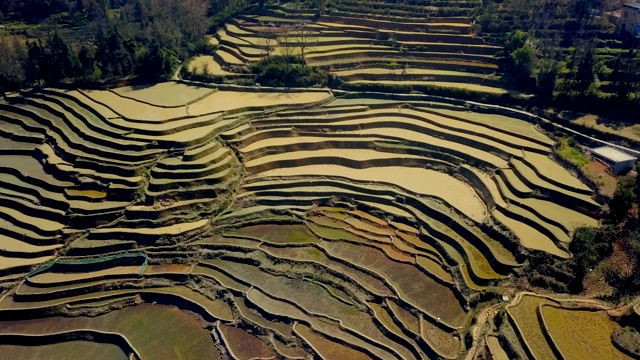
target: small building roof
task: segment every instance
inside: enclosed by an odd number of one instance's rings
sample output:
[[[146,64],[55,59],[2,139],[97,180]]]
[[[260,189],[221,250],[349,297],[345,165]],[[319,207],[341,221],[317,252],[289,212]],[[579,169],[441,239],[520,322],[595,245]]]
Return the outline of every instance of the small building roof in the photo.
[[[635,3],[631,4],[625,4],[622,6],[632,8],[636,10],[640,10],[640,4],[636,4]]]
[[[615,162],[634,161],[638,159],[630,155],[615,148],[607,146],[603,146],[601,147],[595,148],[591,150],[593,154],[594,153],[600,156]]]

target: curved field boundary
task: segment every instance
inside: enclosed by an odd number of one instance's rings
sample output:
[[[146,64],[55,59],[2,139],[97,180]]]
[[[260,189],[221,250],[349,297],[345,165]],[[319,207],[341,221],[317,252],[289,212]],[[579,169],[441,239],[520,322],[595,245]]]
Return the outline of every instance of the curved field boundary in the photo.
[[[347,273],[343,273],[327,265],[314,260],[304,260],[288,258],[273,254],[266,249],[259,247],[256,249],[266,254],[271,260],[280,260],[284,259],[289,262],[298,263],[311,264],[320,271],[326,271],[337,278],[341,279],[357,288],[361,288],[378,298],[385,298],[390,296],[387,294],[383,294],[373,289],[371,289],[369,284],[363,285]],[[325,249],[315,244],[306,244],[302,247],[312,247],[321,252],[330,260],[361,272],[378,280],[385,284],[389,291],[394,291],[389,282],[385,277],[370,269],[351,264],[341,258],[333,256]],[[233,275],[226,273],[224,269],[216,267],[218,270],[231,277]],[[391,294],[391,298],[397,296],[397,291],[395,294]],[[217,265],[210,265],[215,267]],[[273,246],[273,244],[268,245]]]
[[[398,191],[392,186],[385,186],[389,189],[383,189],[370,187],[366,187],[366,191],[362,193],[363,189],[361,185],[349,179],[336,176],[331,176],[330,178],[324,179],[315,179],[314,182],[320,185],[335,186],[335,180],[339,180],[341,188],[349,189],[356,192],[345,194],[345,198],[357,198],[357,200],[379,202],[382,200],[379,196],[388,196],[392,199],[396,199],[398,195],[405,199],[401,202],[416,209],[416,210],[405,208],[405,211],[409,212],[416,218],[421,218],[417,211],[436,220],[453,227],[452,230],[462,236],[477,248],[483,252],[494,269],[500,273],[506,274],[510,272],[512,268],[515,264],[502,263],[493,253],[479,236],[472,231],[468,230],[448,215],[427,205],[423,202],[417,199],[415,194],[411,194],[404,191]],[[397,206],[396,201],[391,200],[382,202],[386,205],[393,206]]]
[[[172,305],[184,310],[191,311],[201,315],[208,321],[214,322],[218,320],[228,321],[232,321],[234,317],[221,313],[216,314],[210,311],[207,307],[188,297],[171,291],[171,288],[150,288],[148,289],[132,289],[114,290],[107,294],[86,297],[79,301],[78,300],[61,298],[53,304],[38,304],[38,302],[31,302],[28,307],[5,309],[0,310],[0,314],[7,320],[21,320],[49,316],[54,313],[60,314],[64,314],[67,310],[66,304],[75,304],[93,301],[106,300],[118,297],[139,295],[142,300],[150,303],[155,302],[167,305]],[[194,297],[205,297],[205,296],[190,289],[189,290],[195,293]],[[86,291],[86,294],[96,291],[100,291],[100,287]],[[219,299],[213,300],[206,298],[209,301],[224,301]],[[50,301],[47,299],[41,299],[44,301]]]
[[[61,277],[60,281],[52,282],[36,282],[32,280],[32,277],[25,279],[25,284],[33,288],[55,288],[61,286],[66,286],[77,285],[99,281],[110,281],[108,280],[125,281],[128,279],[133,279],[140,278],[142,270],[137,273],[113,273],[115,274],[104,273],[100,275],[89,277],[69,280]],[[143,265],[139,267],[142,269]],[[75,269],[76,271],[81,269]]]
[[[407,23],[407,19],[405,19],[401,22],[379,18],[373,18],[369,19],[344,16],[326,15],[322,15],[319,19],[319,21],[339,24],[353,25],[367,27],[373,30],[376,29],[395,30],[400,31],[414,31],[416,27],[428,27],[426,28],[436,25],[429,22],[423,23],[419,22],[411,23],[412,22]],[[459,30],[460,26],[451,27]],[[437,25],[439,27],[442,25]]]
[[[87,107],[82,106],[78,99],[71,96],[61,96],[62,93],[54,91],[44,91],[42,92],[29,94],[29,97],[36,100],[38,105],[42,106],[47,103],[54,104],[58,106],[65,112],[79,120],[89,129],[97,133],[105,135],[110,138],[117,139],[119,143],[123,143],[123,149],[129,148],[136,151],[147,150],[148,143],[134,140],[126,139],[122,137],[127,134],[127,129],[119,125],[113,120],[108,120],[102,116],[92,112],[87,111]],[[90,120],[90,116],[96,119]],[[141,148],[136,149],[136,145]],[[83,115],[81,112],[85,112]]]
[[[452,356],[444,354],[440,351],[438,350],[437,345],[436,347],[425,334],[425,328],[424,324],[426,320],[425,321],[423,317],[419,317],[419,324],[420,332],[419,337],[423,343],[424,342],[437,356],[438,357],[444,359],[455,359],[458,357],[456,356]],[[439,321],[436,325],[437,326],[439,325]]]
[[[339,257],[335,257],[329,253],[323,248],[318,247],[318,250],[324,252],[327,257],[332,260],[340,262],[347,266],[354,268],[369,274],[383,281],[390,289],[394,289],[397,294],[397,289],[392,285],[388,279],[373,270],[349,263],[349,262]],[[411,306],[409,302],[402,300],[400,301],[404,304],[406,304],[405,307],[409,307],[417,309],[421,313],[430,318],[434,318],[434,322],[437,317],[431,315],[423,310],[418,309],[414,306]],[[446,331],[454,331],[456,330],[449,325],[441,322],[437,325]],[[239,281],[248,285],[252,285],[241,280],[236,278],[231,274],[227,273],[223,268],[219,267],[218,266],[218,270],[235,279]],[[339,321],[339,319],[334,319],[325,315],[321,314],[314,314],[318,316],[323,316],[327,318],[335,321]],[[349,332],[353,332],[353,330],[350,330],[341,326]],[[285,299],[281,301],[290,302],[290,301]]]
[[[41,267],[30,272],[26,278],[28,278],[43,272],[47,271],[56,265],[61,266],[69,265],[72,266],[79,265],[77,266],[86,265],[96,265],[108,263],[112,268],[111,262],[120,260],[121,259],[131,259],[140,257],[144,259],[144,264],[147,264],[149,259],[146,253],[140,252],[129,253],[125,252],[123,253],[98,258],[82,259],[67,259],[59,258]],[[141,265],[140,276],[144,271],[145,265]]]
[[[385,279],[378,274],[366,269],[350,265],[338,258],[334,258],[322,248],[312,245],[308,245],[323,254],[329,262],[335,263],[338,267],[330,263],[325,263],[310,259],[295,259],[276,254],[262,247],[258,249],[274,260],[286,259],[286,261],[297,263],[311,264],[321,271],[326,271],[332,275],[352,285],[357,288],[361,288],[372,295],[377,299],[392,297],[396,296],[391,289],[385,282]],[[355,273],[349,273],[348,271],[339,269],[340,265],[353,270]],[[372,279],[367,279],[360,274],[370,277]],[[383,284],[372,284],[376,281]]]
[[[282,124],[282,120],[266,119],[256,120],[251,123],[256,129],[260,130],[259,134],[270,129],[286,130],[285,126],[308,132],[318,132],[318,128],[330,126],[341,131],[349,130],[356,132],[354,136],[358,135],[358,131],[362,131],[383,128],[390,128],[414,131],[433,137],[440,137],[446,141],[474,147],[479,150],[498,156],[505,160],[514,157],[522,157],[522,149],[543,155],[547,155],[550,151],[534,146],[529,146],[522,144],[515,145],[507,139],[499,138],[503,133],[488,134],[461,127],[450,126],[444,123],[419,115],[422,109],[410,109],[418,114],[405,111],[399,115],[398,109],[392,112],[388,106],[382,109],[370,110],[365,113],[345,114],[338,116],[324,117],[320,119],[306,117]],[[470,127],[475,127],[484,130],[479,124],[469,124]],[[332,136],[331,132],[316,136]],[[252,136],[247,135],[243,138],[251,138]],[[373,133],[365,136],[375,136]],[[373,120],[367,123],[367,119]],[[504,133],[505,137],[510,136]]]
[[[127,306],[136,305],[142,302],[142,300],[138,294],[134,295],[114,295],[109,297],[104,300],[100,301],[92,300],[92,299],[84,301],[72,302],[65,304],[66,308],[70,310],[77,309],[83,311],[79,309],[98,309],[102,307],[118,308],[122,308]]]
[[[106,137],[102,134],[86,129],[84,124],[79,120],[75,120],[67,114],[41,102],[28,101],[27,104],[21,107],[13,107],[0,104],[0,109],[13,112],[28,118],[33,122],[37,122],[39,126],[44,126],[47,133],[53,132],[59,134],[68,144],[72,144],[81,151],[96,156],[101,156],[100,161],[104,163],[106,158],[111,162],[122,161],[124,166],[131,166],[131,163],[138,163],[146,161],[153,156],[158,154],[158,150],[141,149],[141,143],[133,143],[129,140]],[[60,123],[59,119],[66,120]],[[122,150],[116,151],[121,146]]]
[[[442,60],[465,61],[481,64],[498,65],[500,59],[484,55],[480,55],[461,53],[426,52],[410,51],[402,54],[396,51],[388,50],[373,50],[348,52],[343,51],[335,51],[333,54],[329,53],[325,54],[309,54],[309,59],[311,63],[316,62],[334,62],[352,59],[355,57],[389,57],[389,60],[395,60],[407,58],[422,59],[437,59]]]
[[[77,133],[70,129],[59,125],[44,125],[33,119],[39,119],[39,115],[32,113],[26,108],[8,107],[10,106],[0,104],[0,109],[12,115],[4,114],[0,114],[0,119],[15,125],[21,125],[27,130],[47,136],[52,143],[57,145],[57,149],[62,153],[64,158],[74,159],[78,158],[88,160],[81,165],[95,165],[91,169],[99,173],[103,173],[106,168],[110,170],[117,168],[113,165],[118,165],[128,168],[132,166],[141,166],[151,161],[154,154],[135,154],[132,156],[137,162],[126,154],[121,152],[117,152],[114,148],[107,148],[103,146],[98,147],[94,144],[89,143]],[[102,164],[106,167],[101,168],[95,164]]]
[[[468,110],[483,113],[498,114],[526,121],[530,123],[535,124],[543,122],[552,124],[556,127],[560,128],[575,135],[586,138],[595,143],[614,147],[640,157],[640,152],[629,148],[591,137],[573,129],[553,122],[549,120],[525,111],[501,106],[440,96],[432,95],[392,94],[377,92],[351,92],[347,91],[333,90],[333,93],[337,96],[342,96],[372,98],[379,98],[384,99],[386,98],[409,99],[425,101],[433,101],[466,107]]]
[[[558,346],[551,335],[545,319],[542,313],[542,308],[545,306],[551,306],[543,303],[536,308],[536,315],[542,327],[542,332],[550,346],[553,352],[557,359],[564,360],[566,359],[561,352]]]
[[[212,91],[198,97],[181,105],[172,105],[174,106],[160,104],[156,104],[152,103],[133,97],[125,95],[121,93],[117,92],[112,89],[108,89],[106,90],[120,97],[138,102],[147,105],[155,107],[168,108],[184,108],[185,105],[189,105],[205,99],[215,92],[217,90],[212,90]],[[180,83],[175,81],[171,82]]]
[[[465,178],[467,182],[471,185],[478,195],[486,205],[489,211],[489,212],[496,206],[496,202],[492,193],[488,187],[485,183],[476,173],[465,166],[458,166],[457,170],[461,176]]]
[[[447,357],[442,354],[420,334],[421,329],[421,325],[420,321],[425,321],[417,319],[415,320],[419,323],[414,324],[418,329],[409,329],[410,325],[406,324],[398,315],[397,311],[408,311],[399,305],[392,303],[397,307],[394,311],[388,299],[383,303],[382,307],[386,309],[395,325],[401,330],[404,335],[416,342],[421,351],[428,355],[431,358],[441,358],[446,359]],[[435,325],[439,327],[439,324]]]
[[[199,303],[195,300],[179,294],[162,291],[162,289],[151,289],[149,290],[142,290],[137,292],[145,302],[156,302],[167,305],[172,305],[184,310],[192,311],[203,316],[208,321],[214,322],[218,320],[229,321],[233,321],[233,316],[227,318],[227,314],[214,314],[205,306]],[[205,296],[190,289],[193,292],[205,298]],[[207,298],[208,301],[223,301],[219,299],[213,300]]]
[[[524,147],[517,145],[520,149],[524,148],[529,151],[546,155],[551,152],[551,148],[549,144],[537,139],[518,133],[497,127],[491,124],[481,123],[477,121],[470,120],[463,117],[449,114],[444,114],[419,105],[408,103],[406,107],[410,108],[418,112],[432,115],[446,119],[453,119],[474,126],[478,126],[486,128],[508,136],[518,138],[539,146],[537,147]],[[503,140],[496,136],[488,136],[482,133],[471,131],[458,127],[448,126],[443,122],[431,121],[434,125],[456,131],[487,138],[507,146],[513,146],[512,142]],[[428,117],[424,117],[426,121],[429,121]]]
[[[189,115],[179,116],[161,120],[155,120],[135,119],[123,116],[115,109],[101,100],[96,99],[89,94],[81,90],[77,91],[92,101],[103,106],[116,114],[120,115],[120,117],[128,122],[140,124],[146,124],[152,126],[162,124],[170,123],[176,121],[183,120],[187,120],[193,117]],[[199,114],[199,116],[215,115],[220,113],[220,111],[211,111],[207,113]],[[115,96],[119,96],[114,93],[109,91],[108,93],[113,94]],[[130,101],[138,102],[137,100],[126,99]],[[163,109],[172,109],[170,108],[165,108],[157,107]],[[154,108],[158,106],[153,105]],[[213,93],[209,94],[210,97]]]
[[[532,359],[543,360],[536,357],[533,352],[532,348],[528,341],[525,339],[524,334],[522,330],[519,326],[513,315],[509,312],[509,308],[517,306],[521,299],[525,296],[538,296],[534,294],[525,294],[521,293],[517,294],[515,300],[511,303],[505,306],[505,309],[508,316],[507,317],[511,325],[514,329],[517,336],[520,341],[524,346],[523,347],[528,357]],[[545,331],[541,328],[542,332]],[[551,299],[550,297],[546,299]],[[540,326],[542,324],[537,324]]]
[[[474,63],[461,61],[446,61],[422,59],[413,59],[405,58],[401,60],[401,64],[406,64],[416,69],[437,70],[456,71],[489,76],[496,73],[498,69],[496,66],[488,66],[485,64]],[[313,59],[308,59],[309,63],[326,71],[341,71],[363,69],[370,67],[385,67],[389,65],[380,65],[399,60],[395,58],[375,57],[361,57],[359,56],[352,59],[346,59],[336,63],[336,62],[323,61],[313,62]],[[397,67],[392,68],[397,70]]]
[[[554,340],[543,313],[543,309],[546,307],[553,308],[563,311],[570,312],[574,311],[578,312],[601,313],[605,312],[605,310],[599,306],[595,306],[591,302],[591,306],[586,306],[583,304],[578,308],[568,308],[561,305],[563,304],[558,305],[548,304],[541,304],[537,309],[537,314],[543,327],[543,332],[558,359],[576,358],[575,354],[563,354],[558,343]],[[626,356],[631,355],[632,358],[638,355],[632,354],[627,354],[625,350],[618,347],[615,342],[611,341],[610,336],[606,335],[605,340],[615,349],[621,352],[617,358],[626,358]],[[606,315],[609,322],[619,325],[609,318],[608,315]],[[567,347],[565,345],[565,351],[567,351]],[[586,304],[590,304],[588,301]]]
[[[568,234],[573,231],[573,227],[567,224],[567,218],[563,219],[560,221],[546,213],[545,211],[541,211],[540,205],[547,203],[555,205],[562,209],[565,209],[567,213],[573,213],[581,215],[577,210],[554,203],[550,201],[533,197],[519,197],[516,195],[511,193],[508,188],[503,182],[502,177],[493,177],[494,181],[496,181],[500,193],[503,198],[534,214],[542,220],[559,228],[564,230]],[[592,226],[596,226],[598,221],[588,216],[584,216],[593,220]]]
[[[346,333],[357,338],[357,339],[366,343],[373,347],[393,355],[398,358],[402,358],[395,350],[387,345],[374,340],[365,335],[358,332],[344,325],[342,320],[332,318],[323,314],[312,313],[291,300],[275,296],[261,288],[248,283],[251,287],[247,292],[247,300],[260,308],[262,308],[251,299],[250,293],[253,291],[257,291],[270,298],[276,300],[294,308],[296,312],[304,315],[308,319],[304,319],[299,316],[286,316],[285,322],[290,322],[290,319],[296,319],[316,329],[308,320],[315,318],[320,318],[338,324],[338,327]],[[322,331],[320,332],[339,342],[344,345],[351,347],[355,347],[357,346],[342,339],[331,336]],[[371,349],[358,346],[356,347],[368,353],[375,358],[379,358],[379,355],[374,354]],[[283,316],[281,315],[270,314],[277,319],[281,318]],[[222,272],[225,272],[221,269],[218,269]]]
[[[297,168],[307,166],[312,166],[319,163],[323,166],[329,164],[342,166],[348,169],[354,169],[354,171],[366,169],[377,168],[392,167],[396,164],[398,159],[393,158],[381,159],[372,159],[364,161],[353,161],[347,158],[330,156],[324,156],[320,157],[278,160],[248,169],[256,179],[257,174],[263,174],[268,171],[277,168]],[[338,179],[348,183],[368,182],[376,185],[399,190],[395,193],[388,193],[384,194],[395,197],[398,193],[405,193],[417,197],[426,196],[430,198],[436,199],[449,208],[455,209],[455,212],[463,219],[469,219],[476,225],[482,222],[488,214],[485,203],[481,203],[481,198],[474,199],[476,207],[472,209],[468,207],[461,209],[448,202],[445,198],[440,197],[435,194],[421,193],[396,185],[386,181],[366,181],[367,179],[363,178],[364,181],[360,181],[338,175],[332,174],[324,177],[330,179]],[[402,167],[418,169],[425,169],[425,164],[430,171],[438,171],[438,168],[433,169],[429,166],[433,163],[425,159],[415,158],[415,160],[405,158]],[[460,188],[466,190],[470,185],[458,179]],[[468,188],[468,192],[477,196],[475,192]],[[290,178],[293,176],[285,176],[279,178]],[[462,211],[467,210],[466,214]],[[300,178],[302,176],[294,176]]]
[[[65,342],[76,341],[87,341],[108,344],[112,344],[117,346],[131,359],[143,360],[140,354],[137,350],[124,335],[117,333],[107,332],[89,329],[78,329],[73,331],[33,335],[34,334],[0,334],[0,344],[27,346],[32,346],[47,345]]]
[[[522,292],[517,294],[512,302],[505,306],[505,309],[508,315],[507,318],[515,330],[516,334],[521,342],[525,345],[524,348],[530,358],[536,359],[531,350],[529,343],[524,339],[522,330],[517,324],[513,316],[509,311],[510,308],[517,306],[524,296],[530,296],[536,297],[550,301],[549,307],[550,306],[562,307],[562,302],[573,303],[577,302],[580,306],[577,310],[589,310],[593,311],[610,309],[610,307],[605,304],[595,300],[573,299],[557,299],[552,297],[529,292]],[[546,328],[542,327],[544,323],[538,322],[546,339],[547,335]],[[536,307],[536,318],[539,318],[539,313]],[[555,346],[555,342],[554,344],[549,346]]]
[[[111,125],[111,122],[102,114],[93,107],[88,104],[80,99],[70,94],[63,91],[51,89],[43,88],[38,90],[38,94],[39,93],[45,96],[57,98],[66,100],[74,104],[79,108],[98,119],[102,123],[106,125],[113,126],[117,131],[118,127]],[[31,95],[36,96],[37,92]],[[60,105],[64,102],[59,101]]]

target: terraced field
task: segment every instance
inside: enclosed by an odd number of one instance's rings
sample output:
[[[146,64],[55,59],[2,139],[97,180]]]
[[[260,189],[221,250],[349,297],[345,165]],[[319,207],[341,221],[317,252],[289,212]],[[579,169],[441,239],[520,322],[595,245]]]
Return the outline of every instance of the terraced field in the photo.
[[[588,303],[582,305],[586,307],[576,309],[576,303],[566,299],[557,301],[550,298],[526,294],[507,306],[508,315],[524,344],[528,355],[536,359],[558,358],[567,359],[583,359],[587,358],[610,359],[631,359],[617,348],[611,343],[611,334],[620,327],[602,308]]]
[[[383,84],[388,85],[449,87],[493,94],[503,94],[511,91],[503,80],[497,55],[501,47],[485,43],[483,39],[472,34],[470,21],[462,16],[466,15],[465,10],[452,17],[432,16],[426,23],[423,18],[414,18],[418,13],[405,11],[411,5],[366,1],[358,6],[371,9],[383,9],[389,6],[405,9],[401,13],[387,12],[387,16],[360,13],[347,1],[337,1],[335,9],[344,11],[321,16],[313,21],[303,14],[282,9],[268,10],[240,15],[215,34],[220,47],[213,56],[197,58],[189,64],[188,69],[193,72],[207,72],[211,75],[234,77],[231,69],[258,61],[270,54],[288,55],[293,54],[303,55],[309,64],[328,70],[350,84]],[[472,7],[461,7],[461,1],[455,3],[456,9],[471,10],[480,3],[473,2]],[[404,17],[402,22],[389,15]],[[430,7],[418,6],[423,10]]]
[[[567,245],[576,226],[596,223],[600,205],[591,199],[592,191],[550,158],[553,142],[528,122],[505,116],[469,112],[463,103],[439,102],[417,96],[377,98],[322,90],[294,91],[226,86],[210,88],[178,81],[146,87],[97,91],[44,89],[26,93],[11,103],[0,103],[0,284],[0,348],[28,359],[48,351],[66,352],[75,347],[117,358],[303,358],[309,355],[327,359],[382,359],[457,358],[466,352],[464,339],[471,318],[472,297],[505,280],[531,250],[542,250],[559,257],[568,257]]]

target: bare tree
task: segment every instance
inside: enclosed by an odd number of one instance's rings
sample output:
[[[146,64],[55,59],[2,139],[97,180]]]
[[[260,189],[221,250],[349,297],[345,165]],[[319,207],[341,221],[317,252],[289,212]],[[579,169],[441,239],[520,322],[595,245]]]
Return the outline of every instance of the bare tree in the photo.
[[[297,26],[291,37],[296,42],[296,46],[300,49],[301,56],[304,57],[305,55],[305,51],[310,49],[313,46],[317,44],[317,39],[312,38],[313,32],[306,22],[304,22]]]
[[[278,42],[281,54],[285,56],[293,56],[297,55],[296,52],[296,46],[292,46],[292,40],[296,40],[293,37],[292,32],[288,28],[280,32],[280,36],[278,38]]]
[[[325,10],[327,4],[327,0],[317,0],[317,5],[319,13],[322,14]]]
[[[257,34],[260,39],[260,45],[266,52],[268,57],[269,56],[270,56],[272,51],[274,50],[278,42],[278,37],[276,33],[269,31],[263,31]]]

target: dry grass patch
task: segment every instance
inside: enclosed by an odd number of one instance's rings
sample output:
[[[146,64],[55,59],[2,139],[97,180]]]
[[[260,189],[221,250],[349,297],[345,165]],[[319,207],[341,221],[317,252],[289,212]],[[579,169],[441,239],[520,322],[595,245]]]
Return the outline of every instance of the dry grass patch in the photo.
[[[605,122],[600,121],[596,115],[585,115],[572,121],[575,124],[581,125],[591,129],[595,129],[599,131],[624,137],[637,141],[640,141],[640,125],[636,124],[629,125],[631,124],[613,125],[615,126],[610,125]]]
[[[225,343],[228,347],[234,358],[239,359],[255,359],[272,358],[276,356],[275,352],[271,349],[259,338],[241,329],[236,327],[218,324],[217,328],[221,334]]]
[[[444,331],[432,323],[421,318],[420,321],[422,337],[441,354],[449,358],[455,358],[459,352],[460,346],[460,340],[454,335]]]
[[[556,344],[564,358],[568,360],[597,359],[617,359],[628,359],[628,357],[616,349],[611,341],[611,334],[620,327],[603,311],[571,310],[549,305],[544,305],[539,309],[551,337]]]
[[[544,335],[542,325],[539,320],[537,315],[538,307],[542,304],[551,304],[551,301],[545,298],[528,295],[523,295],[519,302],[514,306],[511,304],[506,307],[507,311],[517,325],[516,331],[520,332],[526,343],[525,344],[537,359],[552,359],[556,358],[551,348]]]
[[[297,323],[294,327],[295,332],[312,347],[314,348],[323,359],[348,360],[366,360],[370,359],[370,356],[364,353],[336,342],[330,340],[309,328],[308,326]]]
[[[337,228],[335,228],[319,225],[313,222],[307,222],[307,224],[311,229],[311,230],[317,234],[321,237],[331,240],[342,240],[359,242],[363,242],[364,239],[348,231]]]
[[[295,244],[309,244],[316,243],[318,239],[304,224],[287,225],[267,224],[261,224],[241,228],[228,232],[229,235],[237,235],[260,239],[267,242],[282,244],[290,243]]]
[[[143,358],[152,359],[172,359],[176,358],[187,359],[219,359],[217,350],[209,333],[194,316],[182,311],[176,307],[162,305],[142,304],[137,306],[127,307],[94,317],[51,317],[39,319],[16,321],[6,321],[0,322],[0,327],[2,333],[42,334],[69,331],[77,329],[92,329],[103,331],[120,333],[128,339],[138,350]]]
[[[55,358],[69,360],[84,360],[88,359],[97,360],[126,360],[130,359],[128,355],[124,353],[121,348],[113,344],[109,344],[86,341],[68,341],[53,344],[41,345],[0,345],[0,359],[5,360],[23,360],[52,359],[52,355],[55,354]]]
[[[190,61],[187,67],[189,72],[198,74],[200,73],[212,75],[217,75],[221,76],[233,74],[224,70],[223,70],[220,64],[216,62],[212,55],[203,55],[195,58]]]

